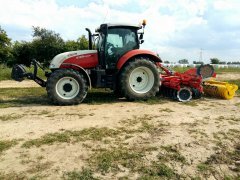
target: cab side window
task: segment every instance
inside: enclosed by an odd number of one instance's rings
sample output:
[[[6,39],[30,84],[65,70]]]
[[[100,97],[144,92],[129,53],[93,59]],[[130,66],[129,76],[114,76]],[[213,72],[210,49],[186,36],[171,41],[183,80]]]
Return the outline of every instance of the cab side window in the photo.
[[[138,42],[137,31],[132,29],[120,28],[110,28],[112,29],[108,29],[108,32],[106,42],[106,52],[105,50],[106,55],[106,59],[107,67],[110,68],[115,68],[118,60],[121,56],[127,52],[138,48]]]

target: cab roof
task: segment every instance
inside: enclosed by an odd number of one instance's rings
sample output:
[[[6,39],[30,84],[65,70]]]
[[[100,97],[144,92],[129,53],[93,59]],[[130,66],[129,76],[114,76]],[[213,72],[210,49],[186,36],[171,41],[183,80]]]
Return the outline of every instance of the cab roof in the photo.
[[[110,23],[104,23],[106,24],[101,24],[100,27],[97,28],[96,31],[97,32],[101,31],[100,30],[103,26],[107,26],[108,28],[115,27],[124,27],[137,29],[141,29],[142,27],[143,26],[134,24],[120,23],[122,24],[118,23],[120,24]]]

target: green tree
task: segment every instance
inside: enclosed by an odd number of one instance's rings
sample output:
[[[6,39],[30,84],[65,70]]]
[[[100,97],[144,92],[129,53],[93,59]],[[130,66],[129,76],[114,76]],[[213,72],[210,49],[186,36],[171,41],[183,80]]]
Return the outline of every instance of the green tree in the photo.
[[[193,61],[193,64],[199,64],[203,65],[205,63],[201,61]]]
[[[80,49],[79,43],[73,40],[69,40],[65,42],[65,49],[64,47],[65,51],[75,51]]]
[[[65,51],[73,51],[80,50],[84,50],[88,49],[88,42],[87,38],[83,35],[76,40],[78,41],[70,40],[66,41],[65,44]]]
[[[170,64],[170,62],[168,61],[164,61],[165,64]]]
[[[32,53],[30,54],[34,55],[34,59],[35,58],[46,66],[48,66],[51,59],[58,54],[64,52],[65,50],[65,44],[63,40],[58,33],[53,32],[55,31],[44,29],[46,28],[34,27],[33,28],[33,38],[34,38],[32,42]]]
[[[81,35],[83,36],[79,37],[77,41],[79,45],[79,50],[87,50],[88,48],[88,39],[84,36],[86,35]]]
[[[186,59],[182,59],[177,62],[180,64],[189,64],[188,60]]]
[[[0,25],[0,63],[5,63],[12,57],[11,48],[11,40],[6,33],[1,27]]]
[[[13,49],[13,54],[14,58],[10,61],[8,61],[8,64],[12,65],[13,64],[19,63],[21,64],[30,65],[30,64],[33,58],[42,63],[43,63],[44,66],[48,66],[50,61],[55,56],[60,53],[68,51],[73,51],[85,49],[88,49],[88,41],[85,36],[81,36],[81,37],[76,40],[78,41],[71,40],[64,42],[64,41],[60,36],[59,34],[54,32],[54,31],[43,28],[37,27],[33,27],[33,40],[30,42],[23,41],[19,42],[15,42],[12,49]]]
[[[13,50],[13,56],[14,58],[12,60],[8,61],[8,65],[19,64],[24,64],[28,66],[30,66],[32,59],[35,58],[35,55],[33,47],[31,42],[22,41],[20,42],[16,41],[13,45],[12,52]]]
[[[221,61],[217,58],[211,58],[210,60],[211,64],[219,64],[220,62]]]
[[[224,61],[220,61],[219,64],[226,64],[226,62]]]

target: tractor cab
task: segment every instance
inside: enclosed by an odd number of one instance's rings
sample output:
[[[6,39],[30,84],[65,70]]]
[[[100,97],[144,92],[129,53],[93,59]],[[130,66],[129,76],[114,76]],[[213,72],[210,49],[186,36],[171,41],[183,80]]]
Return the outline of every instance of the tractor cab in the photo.
[[[143,26],[123,24],[101,24],[100,27],[96,29],[96,34],[92,35],[89,29],[85,29],[89,31],[89,49],[92,49],[92,37],[96,37],[95,42],[96,40],[96,44],[95,46],[98,52],[99,65],[100,65],[102,69],[111,70],[117,69],[116,68],[116,66],[118,61],[123,55],[132,50],[139,49],[141,43],[143,43],[143,32],[138,32],[138,30],[142,29],[145,25]]]

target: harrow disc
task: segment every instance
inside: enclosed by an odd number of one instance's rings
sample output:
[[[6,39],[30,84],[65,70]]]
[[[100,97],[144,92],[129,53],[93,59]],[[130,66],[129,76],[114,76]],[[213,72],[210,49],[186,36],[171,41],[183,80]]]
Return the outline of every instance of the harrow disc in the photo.
[[[191,89],[192,91],[192,95],[193,99],[200,99],[202,97],[202,93],[197,89],[193,88]]]
[[[177,97],[176,93],[177,95],[177,90],[163,86],[161,86],[160,90],[160,94],[165,97],[170,98],[176,100],[176,95]]]

